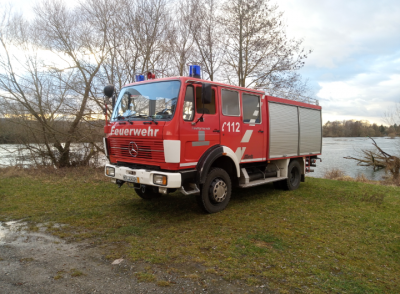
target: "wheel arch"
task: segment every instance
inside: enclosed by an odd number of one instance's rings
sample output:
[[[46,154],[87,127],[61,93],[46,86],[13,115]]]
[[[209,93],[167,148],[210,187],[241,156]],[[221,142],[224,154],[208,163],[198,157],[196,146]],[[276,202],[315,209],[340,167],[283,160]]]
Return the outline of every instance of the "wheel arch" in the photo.
[[[240,172],[239,163],[235,154],[229,147],[218,145],[214,145],[205,152],[200,159],[196,167],[197,173],[197,179],[198,183],[203,184],[205,181],[208,173],[212,167],[218,167],[223,169],[232,177],[240,178]]]
[[[293,161],[297,161],[300,165],[301,173],[301,182],[305,182],[305,161],[304,157],[299,157],[297,158],[292,158],[289,163]]]

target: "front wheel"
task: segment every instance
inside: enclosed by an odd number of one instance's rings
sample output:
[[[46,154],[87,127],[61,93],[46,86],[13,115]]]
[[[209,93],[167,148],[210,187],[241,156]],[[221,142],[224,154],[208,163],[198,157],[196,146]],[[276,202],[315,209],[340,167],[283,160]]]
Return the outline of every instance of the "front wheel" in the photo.
[[[204,184],[201,188],[200,195],[195,196],[200,207],[208,213],[215,213],[221,211],[226,208],[231,196],[231,192],[232,188],[231,180],[227,172],[220,168],[213,168],[208,174]]]
[[[139,189],[135,189],[135,191],[139,197],[140,196],[142,199],[149,200],[160,197],[161,194],[157,192],[157,188],[152,186],[141,185]]]
[[[298,161],[291,161],[288,167],[288,177],[286,180],[282,181],[282,188],[285,190],[294,190],[298,188],[300,184],[301,178],[301,170],[300,165]]]

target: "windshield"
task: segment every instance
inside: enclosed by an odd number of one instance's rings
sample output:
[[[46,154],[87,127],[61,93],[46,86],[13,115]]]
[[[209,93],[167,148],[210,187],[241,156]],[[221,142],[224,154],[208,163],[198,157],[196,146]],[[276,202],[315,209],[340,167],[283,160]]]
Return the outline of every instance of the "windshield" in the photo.
[[[180,87],[180,81],[168,81],[162,82],[149,83],[127,87],[122,89],[119,95],[113,114],[112,120],[125,119],[142,119],[146,118],[168,120],[172,119],[175,111]]]

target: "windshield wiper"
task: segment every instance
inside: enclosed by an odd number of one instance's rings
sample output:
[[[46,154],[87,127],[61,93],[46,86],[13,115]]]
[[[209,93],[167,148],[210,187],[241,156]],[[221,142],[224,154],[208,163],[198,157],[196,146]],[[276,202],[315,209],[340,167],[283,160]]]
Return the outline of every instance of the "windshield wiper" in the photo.
[[[150,118],[152,121],[153,122],[157,125],[158,123],[159,122],[155,121],[153,117],[147,115],[143,115],[140,114],[136,115],[130,115],[125,117],[128,118]],[[145,121],[144,123],[146,123]],[[149,123],[151,123],[150,121]]]
[[[149,117],[152,121],[153,122],[157,125],[158,125],[158,122],[154,120],[154,118],[150,116],[147,116],[148,119]],[[149,123],[151,123],[150,121]],[[144,121],[144,123],[145,123],[145,122]]]
[[[126,118],[137,118],[144,117],[144,118],[149,116],[145,115],[137,114],[139,115],[133,114],[126,116]]]

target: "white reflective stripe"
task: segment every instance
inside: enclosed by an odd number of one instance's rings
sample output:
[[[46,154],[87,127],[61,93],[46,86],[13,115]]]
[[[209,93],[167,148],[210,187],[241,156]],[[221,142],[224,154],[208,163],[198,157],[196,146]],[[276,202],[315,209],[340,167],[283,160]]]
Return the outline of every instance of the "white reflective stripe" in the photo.
[[[210,141],[199,141],[195,142],[192,142],[192,145],[193,147],[198,146],[208,146],[210,143]]]
[[[249,123],[250,122],[251,123],[255,123],[256,121],[256,119],[250,119]]]
[[[164,140],[163,142],[165,161],[167,163],[180,163],[181,145],[181,141],[179,140]]]
[[[107,148],[107,141],[105,140],[107,140],[104,136],[103,138],[103,142],[104,146],[105,156],[108,157],[109,156]]]
[[[256,109],[253,114],[253,116],[256,116],[257,117],[259,113],[258,109],[257,111]]]
[[[245,162],[258,161],[262,161],[266,159],[264,158],[254,158],[252,159],[245,159],[241,160],[241,162]]]
[[[237,158],[237,154],[234,153],[233,150],[226,146],[223,146],[223,152],[227,154],[225,155],[232,159],[235,164],[236,168],[237,176],[239,179],[240,175],[240,169],[239,165],[240,159]],[[245,150],[245,147],[244,148]],[[243,151],[244,153],[244,150]],[[242,154],[243,156],[243,153]]]
[[[242,158],[244,153],[246,149],[246,147],[238,147],[235,153],[236,156],[239,162],[240,162],[241,158]]]
[[[249,124],[249,126],[255,126],[255,124]]]
[[[241,143],[248,143],[250,140],[251,136],[253,132],[253,130],[246,130],[246,131],[241,141]]]
[[[205,141],[205,131],[199,131],[198,134],[198,141],[191,142],[193,147],[198,146],[208,146],[210,143],[210,141]]]
[[[198,134],[198,141],[205,141],[205,131],[199,131]]]
[[[181,167],[190,166],[197,165],[197,162],[192,162],[190,163],[181,163],[180,165]]]

